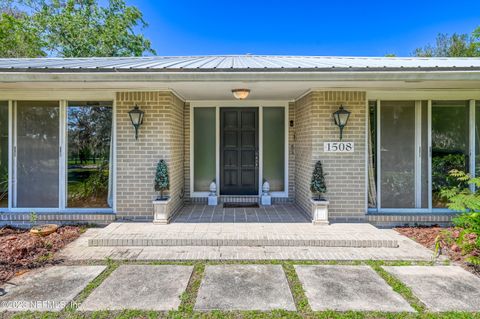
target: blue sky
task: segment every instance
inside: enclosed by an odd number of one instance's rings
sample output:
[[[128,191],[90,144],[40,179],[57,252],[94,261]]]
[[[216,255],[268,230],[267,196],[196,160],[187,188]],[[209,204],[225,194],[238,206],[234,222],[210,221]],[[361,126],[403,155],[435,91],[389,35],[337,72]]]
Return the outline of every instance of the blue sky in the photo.
[[[471,33],[475,27],[480,26],[480,0],[463,1],[425,0],[390,1],[340,0],[323,1],[319,0],[276,1],[246,0],[236,1],[226,0],[222,1],[140,0],[127,0],[128,4],[139,7],[150,26],[142,32],[148,37],[159,55],[240,54],[323,55],[383,56],[388,53],[393,53],[399,56],[409,56],[415,48],[430,43],[434,43],[437,33]]]

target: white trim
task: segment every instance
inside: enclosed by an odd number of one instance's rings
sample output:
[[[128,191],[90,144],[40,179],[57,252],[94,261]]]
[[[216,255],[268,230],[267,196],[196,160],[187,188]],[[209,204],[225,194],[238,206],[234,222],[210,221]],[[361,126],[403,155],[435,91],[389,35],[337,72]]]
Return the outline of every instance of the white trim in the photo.
[[[475,153],[476,149],[475,140],[475,130],[476,118],[475,100],[470,100],[469,103],[469,162],[470,160],[469,166],[471,177],[475,177],[476,173],[475,171],[476,167],[476,163],[475,159],[476,159]],[[473,193],[475,190],[475,185],[470,183],[470,189]]]
[[[388,70],[378,71],[343,71],[295,71],[277,72],[262,68],[262,72],[237,70],[233,72],[203,70],[195,72],[191,71],[144,72],[140,71],[132,72],[119,71],[99,72],[27,72],[23,71],[15,72],[0,72],[0,82],[73,82],[163,82],[163,83],[180,81],[189,82],[238,81],[357,81],[361,82],[368,81],[411,81],[415,82],[448,80],[455,81],[465,80],[467,81],[480,80],[480,72],[476,70],[456,70],[452,69],[444,70],[426,69],[402,71],[392,71]]]
[[[421,181],[422,173],[422,160],[421,156],[422,142],[422,118],[421,120],[422,111],[421,107],[422,105],[420,100],[415,100],[415,131],[414,154],[414,176],[415,184],[414,188],[415,192],[415,208],[421,208],[422,198],[422,179]]]
[[[365,203],[364,208],[366,214],[368,211],[369,201],[368,197],[369,191],[369,156],[370,146],[368,142],[369,138],[369,135],[372,133],[369,131],[370,121],[370,114],[369,101],[367,98],[365,101],[366,114],[365,131],[365,163],[364,167],[365,169]]]
[[[108,91],[104,90],[87,89],[69,90],[42,89],[34,90],[17,90],[13,89],[11,90],[0,90],[0,100],[9,99],[9,100],[30,101],[58,101],[62,100],[77,101],[86,101],[90,100],[97,101],[110,101],[115,100],[116,91],[112,90]]]
[[[377,209],[380,210],[381,208],[381,123],[380,119],[381,115],[381,102],[380,100],[376,100],[377,113],[376,116],[377,116],[376,121],[376,131],[377,135],[376,147],[377,149],[376,160],[377,182],[377,190],[376,188],[377,196]]]
[[[363,90],[366,91],[367,100],[461,100],[480,99],[480,90],[461,89],[457,89],[451,90],[447,89],[437,90],[403,90],[399,91],[391,90]]]
[[[288,178],[289,161],[288,160],[288,141],[289,123],[288,119],[289,105],[289,101],[253,100],[234,101],[230,100],[193,100],[188,102],[190,105],[190,197],[195,198],[208,196],[208,192],[194,192],[194,148],[193,144],[194,118],[194,108],[210,107],[214,107],[216,111],[216,152],[215,156],[216,164],[216,174],[217,194],[221,194],[220,171],[220,108],[227,107],[247,107],[258,108],[259,134],[259,150],[258,197],[261,193],[262,182],[263,174],[263,107],[283,107],[285,119],[285,134],[284,138],[285,144],[284,153],[285,159],[284,163],[285,167],[284,182],[284,192],[271,192],[272,197],[279,197],[287,198],[289,189]]]
[[[68,166],[68,156],[65,155],[68,154],[67,146],[69,144],[67,143],[68,139],[66,127],[67,119],[67,114],[66,110],[67,100],[60,100],[59,103],[59,161],[59,209],[65,209],[67,202],[68,180],[67,168]]]
[[[13,156],[12,167],[13,175],[12,173],[13,183],[12,188],[13,196],[12,209],[17,207],[17,151],[17,101],[13,101],[12,104],[13,109],[12,110],[12,138],[13,150],[12,148]]]
[[[263,108],[260,107],[256,110],[258,110],[258,125],[258,150],[255,151],[258,152],[258,195],[262,195],[263,177]]]
[[[117,106],[116,97],[112,101],[112,123],[111,142],[113,146],[113,153],[112,157],[108,160],[113,161],[112,166],[112,172],[109,172],[109,174],[112,174],[112,193],[113,191],[112,198],[112,205],[111,209],[116,213],[117,203]]]
[[[428,100],[428,119],[427,123],[428,129],[427,128],[428,142],[428,158],[427,162],[428,164],[428,210],[432,210],[433,205],[432,201],[433,201],[432,191],[433,193],[432,180],[432,100]]]
[[[13,165],[14,161],[13,148],[14,150],[13,138],[14,134],[13,123],[13,114],[14,106],[13,108],[14,102],[10,99],[8,102],[8,209],[11,209],[13,207],[14,193],[14,188],[15,186],[14,181],[15,179]]]

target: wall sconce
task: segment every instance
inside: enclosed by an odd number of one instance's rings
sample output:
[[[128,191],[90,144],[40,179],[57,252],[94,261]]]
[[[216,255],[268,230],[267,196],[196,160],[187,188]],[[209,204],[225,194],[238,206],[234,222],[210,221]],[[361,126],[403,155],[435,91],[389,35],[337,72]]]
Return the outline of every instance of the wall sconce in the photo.
[[[333,116],[335,124],[340,128],[340,140],[342,140],[343,130],[345,126],[346,126],[351,112],[348,111],[344,109],[343,105],[341,105],[337,111],[333,113]]]
[[[144,112],[145,111],[140,110],[137,104],[135,104],[134,108],[128,112],[131,122],[135,129],[135,138],[137,141],[138,137],[138,130],[141,124],[142,125],[143,124]]]

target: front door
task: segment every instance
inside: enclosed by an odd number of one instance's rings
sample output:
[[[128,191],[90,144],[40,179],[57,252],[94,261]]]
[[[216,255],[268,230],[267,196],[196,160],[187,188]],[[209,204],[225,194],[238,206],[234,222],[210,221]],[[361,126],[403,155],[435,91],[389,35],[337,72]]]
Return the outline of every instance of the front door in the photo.
[[[221,176],[220,195],[258,195],[258,165],[259,161],[258,154],[258,108],[221,108],[220,149],[220,172]]]

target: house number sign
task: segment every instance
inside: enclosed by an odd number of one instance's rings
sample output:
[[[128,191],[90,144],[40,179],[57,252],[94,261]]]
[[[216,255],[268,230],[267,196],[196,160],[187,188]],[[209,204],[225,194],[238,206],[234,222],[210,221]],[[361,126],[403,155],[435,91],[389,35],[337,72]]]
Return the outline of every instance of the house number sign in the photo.
[[[350,153],[354,152],[354,142],[324,142],[324,152],[341,153]]]

